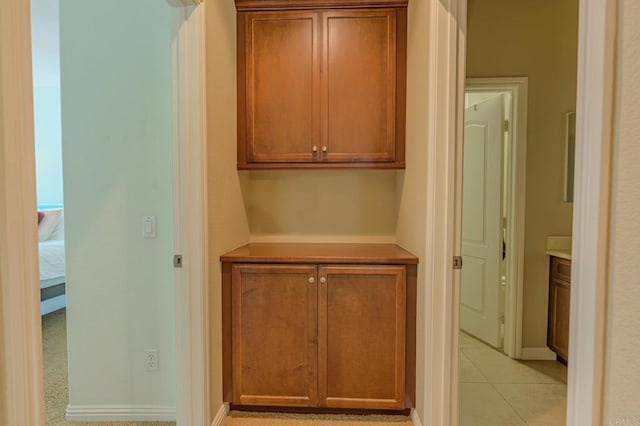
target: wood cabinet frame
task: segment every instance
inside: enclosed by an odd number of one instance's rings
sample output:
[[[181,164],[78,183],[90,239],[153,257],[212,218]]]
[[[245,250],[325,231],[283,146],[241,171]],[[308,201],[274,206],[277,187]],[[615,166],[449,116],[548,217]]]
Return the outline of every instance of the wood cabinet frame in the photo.
[[[549,289],[548,320],[547,343],[548,347],[555,352],[559,361],[566,364],[568,359],[569,345],[569,306],[571,290],[571,261],[551,255],[550,260]]]
[[[342,169],[365,168],[405,169],[406,79],[407,2],[362,2],[336,3],[316,1],[284,2],[269,2],[237,1],[237,86],[237,116],[237,169],[308,169],[325,168]],[[313,51],[312,114],[310,148],[316,147],[317,151],[295,152],[290,155],[280,154],[276,156],[254,155],[255,142],[253,132],[254,106],[253,79],[251,26],[253,20],[266,18],[309,17],[314,16],[314,40],[311,47]],[[389,16],[388,57],[390,61],[387,68],[386,133],[385,152],[332,152],[328,138],[328,103],[328,85],[326,68],[327,58],[327,23],[330,18],[346,17]],[[328,147],[327,152],[322,151],[321,147]]]
[[[276,406],[312,406],[318,404],[317,375],[317,337],[318,319],[317,315],[318,297],[318,290],[316,285],[307,281],[308,276],[317,280],[317,265],[263,264],[234,264],[232,268],[232,281],[242,283],[242,274],[252,274],[266,276],[270,275],[274,277],[280,274],[298,275],[307,292],[306,320],[307,326],[307,339],[305,339],[307,369],[306,373],[307,387],[307,396],[258,395],[244,394],[242,383],[243,376],[240,364],[244,360],[242,328],[243,318],[243,300],[245,296],[243,285],[232,286],[232,309],[233,323],[239,325],[232,330],[234,344],[232,348],[233,363],[233,380],[235,385],[233,399],[241,404]],[[278,311],[277,316],[284,315],[282,311]],[[279,363],[280,359],[274,361]]]
[[[277,163],[310,163],[316,161],[316,155],[312,151],[312,146],[318,147],[320,143],[320,70],[321,45],[320,34],[321,21],[320,14],[314,11],[271,11],[239,13],[238,20],[238,165],[242,161],[255,165]],[[255,131],[256,73],[255,64],[253,59],[256,54],[254,33],[258,24],[272,23],[299,22],[310,21],[311,26],[309,35],[311,39],[309,56],[311,57],[310,112],[309,120],[311,136],[307,152],[291,152],[274,155],[257,152]]]
[[[318,326],[321,340],[326,334],[326,329],[323,333],[321,322],[326,320],[326,309],[323,313],[322,301],[326,294],[326,288],[320,280],[327,272],[339,274],[368,274],[385,273],[397,276],[395,309],[404,320],[396,324],[396,358],[404,370],[396,376],[395,397],[391,399],[359,401],[352,405],[349,400],[336,399],[327,404],[321,403],[326,391],[326,384],[323,385],[321,377],[323,371],[322,344],[318,343],[318,362],[317,381],[319,403],[315,406],[295,409],[313,412],[351,412],[356,404],[355,410],[381,410],[406,413],[409,408],[415,407],[416,324],[417,258],[394,245],[379,244],[249,244],[222,256],[222,296],[223,400],[233,404],[239,391],[236,387],[237,379],[233,374],[235,357],[234,350],[234,333],[233,329],[234,307],[238,302],[237,288],[233,285],[234,265],[241,263],[246,267],[262,267],[277,264],[283,266],[317,266],[316,284],[318,293]],[[266,409],[270,406],[284,407],[281,401],[265,401],[257,402]],[[241,404],[233,406],[240,408],[248,408]],[[246,401],[250,404],[255,401]]]
[[[318,395],[321,406],[341,408],[347,408],[355,406],[359,408],[382,409],[400,409],[404,408],[405,376],[405,360],[404,356],[406,337],[406,272],[404,266],[384,266],[320,265],[318,269],[318,276],[326,280],[319,279],[318,338]],[[395,280],[395,303],[393,307],[396,319],[395,328],[395,352],[396,364],[394,397],[386,399],[349,398],[344,396],[329,395],[328,383],[329,371],[329,362],[328,358],[329,346],[328,341],[330,332],[329,327],[330,320],[328,307],[331,282],[331,275],[393,275]],[[402,321],[396,320],[402,317]]]

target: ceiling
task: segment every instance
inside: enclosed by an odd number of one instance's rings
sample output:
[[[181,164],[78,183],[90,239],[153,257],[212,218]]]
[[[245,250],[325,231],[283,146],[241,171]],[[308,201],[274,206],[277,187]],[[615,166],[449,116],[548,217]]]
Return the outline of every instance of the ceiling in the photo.
[[[32,47],[33,69],[34,86],[60,86],[60,47],[59,0],[31,0],[32,30]]]

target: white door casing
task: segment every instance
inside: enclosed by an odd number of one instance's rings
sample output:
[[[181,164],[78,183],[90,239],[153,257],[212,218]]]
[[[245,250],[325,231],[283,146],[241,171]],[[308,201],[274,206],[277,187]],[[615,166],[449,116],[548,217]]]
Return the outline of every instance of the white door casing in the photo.
[[[496,348],[501,346],[501,331],[499,302],[501,289],[500,280],[500,270],[502,255],[502,217],[501,204],[502,184],[503,101],[503,95],[499,95],[464,110],[465,120],[463,158],[463,206],[462,243],[463,268],[461,279],[461,292],[460,323],[461,329]]]
[[[567,409],[569,425],[596,425],[601,421],[603,363],[604,353],[593,348],[604,348],[604,303],[598,303],[603,293],[602,262],[606,248],[606,234],[598,230],[606,228],[608,216],[599,209],[600,201],[608,197],[608,169],[604,166],[611,140],[616,22],[615,17],[616,0],[580,0],[580,15],[577,137],[584,146],[576,152],[576,182],[580,182],[580,172],[589,177],[575,188],[583,197],[576,198],[574,206],[574,258],[572,276],[580,278],[581,285],[572,295],[573,300],[586,308],[572,310],[571,345],[580,351],[573,351],[570,360]],[[434,124],[429,136],[430,147],[430,176],[438,178],[429,181],[429,230],[427,244],[434,256],[424,262],[431,268],[426,285],[435,288],[431,299],[427,300],[430,323],[425,335],[425,376],[419,379],[425,385],[423,424],[436,426],[457,424],[457,317],[459,298],[457,274],[451,272],[451,257],[459,247],[456,242],[460,234],[452,222],[461,222],[461,209],[456,210],[456,192],[461,192],[461,185],[454,183],[462,137],[466,12],[466,0],[429,0],[431,37],[424,47],[429,50],[430,72],[428,76],[434,95],[430,102],[429,122]],[[3,175],[11,179],[11,185],[22,188],[10,204],[3,206],[12,216],[11,226],[16,232],[3,235],[16,260],[13,271],[23,276],[36,275],[35,265],[24,261],[24,248],[35,229],[25,232],[29,216],[22,214],[23,206],[35,199],[34,159],[27,149],[33,142],[22,120],[32,121],[27,110],[29,102],[30,50],[21,46],[28,37],[30,17],[24,0],[3,0],[0,4],[0,47],[11,46],[16,61],[0,61],[0,82],[13,81],[13,91],[0,90],[0,104],[13,106],[10,110],[0,108],[1,119],[16,111],[26,115],[9,127],[0,126],[0,146],[7,164],[13,162],[17,166]],[[2,337],[5,360],[13,369],[13,375],[0,391],[7,390],[6,401],[10,414],[20,419],[42,410],[40,364],[37,358],[25,355],[39,353],[39,325],[38,304],[35,300],[25,304],[30,297],[26,286],[17,286],[9,291],[2,276],[3,318],[15,322]],[[25,157],[16,150],[13,157],[7,156],[6,143],[11,139],[28,151]],[[7,229],[8,217],[0,215],[0,225]],[[42,425],[42,415],[27,424]],[[0,194],[4,201],[8,200],[6,188],[2,187]],[[34,247],[29,259],[37,258]],[[21,324],[24,314],[30,319]],[[4,310],[8,306],[16,306],[11,311]],[[0,49],[2,55],[11,51]]]
[[[205,90],[205,57],[204,32],[205,0],[167,0],[176,7],[172,13],[172,64],[174,131],[174,244],[175,252],[183,255],[183,268],[175,268],[176,376],[176,420],[178,425],[209,426],[214,415],[210,403],[209,338],[209,319],[208,266],[207,211],[206,116],[204,96]]]

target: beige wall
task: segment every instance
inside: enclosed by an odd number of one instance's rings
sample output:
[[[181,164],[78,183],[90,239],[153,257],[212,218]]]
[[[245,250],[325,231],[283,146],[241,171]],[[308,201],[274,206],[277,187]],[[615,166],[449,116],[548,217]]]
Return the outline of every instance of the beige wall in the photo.
[[[577,67],[577,40],[578,0],[469,0],[469,11],[467,66],[467,77],[527,76],[529,80],[526,192],[523,347],[545,347],[546,341],[548,286],[548,259],[544,252],[546,235],[570,235],[572,227],[572,204],[563,202],[565,115],[568,111],[575,110]]]
[[[5,358],[5,343],[4,326],[0,326],[0,425],[4,425],[8,423],[7,412],[7,407],[8,399],[5,367],[7,361]],[[2,279],[0,273],[0,318],[4,324],[4,319],[2,291]]]
[[[397,243],[419,257],[417,284],[417,298],[416,357],[416,407],[419,417],[425,420],[424,394],[425,390],[424,373],[425,344],[424,337],[426,332],[425,307],[420,301],[425,301],[425,274],[424,267],[426,231],[427,158],[428,110],[428,87],[429,53],[427,47],[429,43],[429,22],[430,0],[413,0],[409,2],[408,19],[407,50],[408,59],[407,66],[407,88],[406,169],[398,181],[399,210],[398,214]]]
[[[637,218],[640,207],[640,146],[637,141],[640,130],[639,86],[640,74],[640,5],[637,0],[621,0],[619,6],[618,53],[617,83],[615,108],[616,112],[615,123],[611,203],[611,237],[610,242],[606,369],[605,374],[605,415],[603,425],[640,424],[640,406],[637,401],[640,390],[640,311],[638,307],[640,300],[640,265],[637,260],[640,255],[640,229]]]
[[[283,171],[262,171],[244,172],[242,188],[252,240],[322,242],[326,241],[373,242],[395,242],[395,235],[397,219],[397,191],[396,182],[399,172],[391,170],[287,170]]]
[[[219,257],[225,252],[249,242],[249,232],[243,205],[238,173],[236,168],[236,24],[234,3],[230,1],[209,1],[206,6],[206,38],[207,60],[206,69],[207,99],[208,201],[208,209],[209,247],[211,352],[211,397],[212,419],[222,404],[221,299],[221,273]]]

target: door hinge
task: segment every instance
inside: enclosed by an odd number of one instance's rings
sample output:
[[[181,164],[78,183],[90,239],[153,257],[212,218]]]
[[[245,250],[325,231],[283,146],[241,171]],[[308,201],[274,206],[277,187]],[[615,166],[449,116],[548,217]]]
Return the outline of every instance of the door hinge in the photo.
[[[508,120],[504,120],[504,131],[510,131],[510,121]]]
[[[174,268],[182,268],[183,266],[183,260],[182,255],[176,254],[173,258],[173,264]]]
[[[462,256],[454,256],[453,259],[453,268],[454,270],[459,269],[457,270],[462,269],[462,267],[463,261]]]

